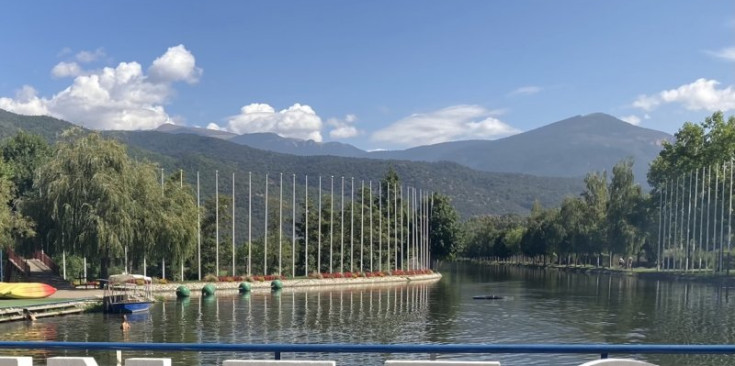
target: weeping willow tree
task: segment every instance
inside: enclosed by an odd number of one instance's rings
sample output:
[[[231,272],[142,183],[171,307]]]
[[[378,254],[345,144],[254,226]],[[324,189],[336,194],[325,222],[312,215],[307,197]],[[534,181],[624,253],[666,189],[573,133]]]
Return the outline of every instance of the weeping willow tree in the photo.
[[[126,248],[131,249],[132,261],[137,263],[150,256],[151,259],[170,258],[176,263],[181,263],[191,252],[196,242],[196,207],[188,186],[180,186],[169,182],[168,188],[156,184],[156,166],[146,163],[135,163],[127,156],[125,146],[116,141],[103,138],[98,132],[84,135],[78,130],[71,130],[64,133],[64,139],[56,145],[53,158],[39,168],[34,187],[39,190],[38,207],[42,208],[39,214],[55,228],[44,235],[50,246],[56,250],[83,256],[100,263],[100,276],[106,278],[112,259],[123,257]]]

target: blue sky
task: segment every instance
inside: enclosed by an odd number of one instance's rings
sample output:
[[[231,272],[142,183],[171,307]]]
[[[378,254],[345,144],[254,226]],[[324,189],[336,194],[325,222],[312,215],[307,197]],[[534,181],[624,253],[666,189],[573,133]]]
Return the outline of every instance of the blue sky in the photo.
[[[271,131],[290,137],[350,143],[364,149],[395,149],[431,143],[476,138],[493,139],[528,130],[575,115],[604,112],[645,127],[673,133],[687,120],[698,122],[717,109],[731,114],[735,107],[735,1],[329,1],[247,1],[215,2],[162,1],[92,2],[24,1],[5,2],[0,17],[0,108],[24,114],[48,114],[95,129],[151,129],[165,122],[230,130],[237,133]]]

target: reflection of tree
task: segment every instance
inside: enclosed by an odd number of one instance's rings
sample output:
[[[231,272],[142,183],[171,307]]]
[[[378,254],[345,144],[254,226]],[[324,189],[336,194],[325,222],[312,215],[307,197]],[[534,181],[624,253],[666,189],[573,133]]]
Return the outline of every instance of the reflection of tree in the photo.
[[[459,286],[455,286],[447,279],[444,278],[432,287],[428,297],[427,330],[428,340],[432,342],[446,343],[450,341],[450,336],[454,331],[453,326],[459,306],[460,295]]]

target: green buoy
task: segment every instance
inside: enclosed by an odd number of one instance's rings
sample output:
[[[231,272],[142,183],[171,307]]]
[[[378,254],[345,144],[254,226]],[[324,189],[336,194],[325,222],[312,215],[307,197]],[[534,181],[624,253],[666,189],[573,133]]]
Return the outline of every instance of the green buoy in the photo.
[[[278,280],[273,280],[271,283],[271,289],[274,290],[279,290],[283,288],[283,284],[282,281]]]
[[[178,286],[176,290],[176,294],[178,298],[186,298],[190,296],[191,292],[189,288],[185,286]]]
[[[238,287],[239,293],[246,293],[250,292],[251,288],[251,286],[250,284],[246,282],[241,282]]]
[[[215,292],[216,288],[213,284],[208,284],[204,285],[201,291],[202,291],[202,296],[205,297],[213,296]]]

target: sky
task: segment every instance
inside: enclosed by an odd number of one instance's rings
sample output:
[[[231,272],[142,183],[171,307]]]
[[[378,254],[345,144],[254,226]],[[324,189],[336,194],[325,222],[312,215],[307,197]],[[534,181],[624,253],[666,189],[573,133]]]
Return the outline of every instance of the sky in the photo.
[[[0,21],[0,108],[21,114],[54,116],[93,129],[152,129],[167,123],[231,131],[236,133],[275,132],[285,137],[349,143],[365,150],[397,149],[456,140],[501,138],[573,116],[599,112],[610,114],[635,125],[673,133],[686,121],[699,122],[719,109],[732,116],[735,106],[735,2],[731,0],[512,1],[458,0],[435,1],[387,0],[363,1],[177,1],[75,2],[11,0],[3,3]]]

